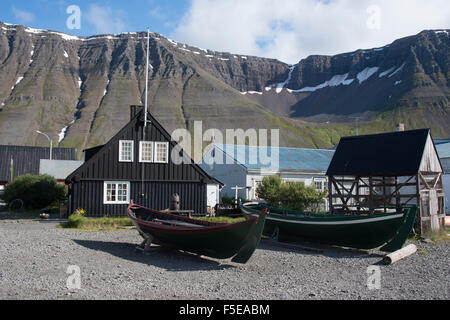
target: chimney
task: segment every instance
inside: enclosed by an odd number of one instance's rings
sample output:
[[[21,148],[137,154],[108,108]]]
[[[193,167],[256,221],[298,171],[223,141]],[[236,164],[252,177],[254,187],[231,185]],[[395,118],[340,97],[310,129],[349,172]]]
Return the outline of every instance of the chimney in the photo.
[[[132,105],[131,107],[130,105],[130,120],[131,120],[142,110],[143,106]]]
[[[397,130],[397,132],[401,132],[405,131],[405,127],[403,123],[399,123],[397,126],[396,132]]]

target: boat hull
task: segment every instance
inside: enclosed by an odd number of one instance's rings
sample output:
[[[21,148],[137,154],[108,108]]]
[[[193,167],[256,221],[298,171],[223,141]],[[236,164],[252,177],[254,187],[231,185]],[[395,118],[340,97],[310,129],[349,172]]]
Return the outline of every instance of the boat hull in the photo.
[[[129,215],[135,225],[144,238],[150,237],[157,243],[174,247],[177,249],[201,255],[219,259],[228,259],[236,256],[236,262],[242,263],[246,263],[255,250],[259,242],[262,233],[266,215],[250,216],[244,222],[232,224],[208,224],[204,222],[196,227],[194,224],[201,223],[197,220],[170,215],[171,218],[187,223],[192,224],[191,226],[176,226],[152,222],[137,218],[132,212],[133,208],[131,205],[129,211]],[[134,210],[147,211],[162,217],[168,216],[166,214],[134,205],[134,206]]]
[[[401,248],[409,232],[402,232],[402,239],[396,238],[402,228],[406,224],[412,225],[414,221],[416,208],[405,208],[402,212],[375,214],[368,216],[353,216],[306,214],[298,213],[281,214],[282,210],[272,208],[267,216],[264,231],[265,235],[271,236],[277,233],[281,239],[292,240],[299,238],[314,242],[324,243],[333,245],[363,249],[370,249],[377,248],[395,240],[395,245],[384,247],[391,251]],[[257,206],[248,207],[241,206],[242,211],[251,212],[261,207]],[[409,215],[414,215],[413,219]]]

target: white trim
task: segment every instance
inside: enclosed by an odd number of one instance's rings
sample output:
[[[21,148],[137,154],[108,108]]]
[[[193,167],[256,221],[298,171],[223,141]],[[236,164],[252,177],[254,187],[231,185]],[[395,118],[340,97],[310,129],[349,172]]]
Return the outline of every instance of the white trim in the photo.
[[[106,204],[129,204],[130,202],[130,191],[131,193],[130,186],[130,182],[124,181],[104,181],[104,196],[103,203]],[[115,189],[116,193],[115,196],[117,200],[118,192],[118,185],[127,185],[126,201],[117,201],[119,200],[112,201],[108,201],[107,198],[107,186],[108,184],[115,185]]]
[[[140,141],[139,146],[139,162],[144,163],[153,163],[154,161],[154,157],[155,151],[154,153],[155,147],[155,143],[150,141]],[[143,160],[142,157],[143,153],[142,152],[142,147],[144,143],[152,145],[151,146],[151,153],[150,160]]]
[[[395,215],[394,215],[383,217],[365,219],[348,221],[344,221],[322,222],[314,222],[306,221],[288,220],[275,218],[268,216],[265,218],[269,220],[284,222],[287,223],[301,224],[316,225],[341,225],[358,224],[374,222],[399,218],[403,217],[403,214],[397,214]]]
[[[167,142],[154,142],[154,158],[153,156],[154,163],[168,163],[169,161],[169,143]],[[166,161],[158,161],[157,156],[158,156],[157,152],[158,148],[158,145],[165,145],[166,149]]]
[[[134,160],[134,141],[132,140],[119,140],[119,162],[133,162]],[[130,143],[131,141],[131,160],[123,160],[122,157],[122,143],[124,143],[125,142]]]

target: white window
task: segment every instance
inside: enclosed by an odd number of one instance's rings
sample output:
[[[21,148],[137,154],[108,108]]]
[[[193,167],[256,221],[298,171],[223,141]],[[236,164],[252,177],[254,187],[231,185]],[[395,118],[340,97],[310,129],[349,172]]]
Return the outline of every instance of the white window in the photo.
[[[322,191],[323,189],[323,182],[321,181],[315,181],[314,184],[315,184],[315,188],[318,190]]]
[[[154,162],[157,163],[168,163],[168,152],[169,146],[168,142],[155,142],[154,147],[155,145],[155,153]]]
[[[104,204],[129,204],[130,200],[130,182],[104,182]]]
[[[139,161],[142,162],[149,162],[147,163],[153,162],[153,152],[154,146],[153,142],[141,141],[140,144],[140,148]]]
[[[122,162],[133,162],[134,157],[133,153],[134,147],[134,141],[130,140],[120,140],[119,143],[119,161]]]

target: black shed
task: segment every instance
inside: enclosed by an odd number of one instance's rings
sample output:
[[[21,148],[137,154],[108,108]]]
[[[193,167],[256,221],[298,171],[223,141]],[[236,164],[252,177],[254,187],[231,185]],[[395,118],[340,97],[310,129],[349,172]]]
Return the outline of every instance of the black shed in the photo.
[[[125,216],[127,207],[131,201],[152,209],[161,210],[169,208],[172,195],[176,193],[180,196],[180,210],[192,210],[197,213],[207,213],[207,187],[216,186],[218,190],[221,183],[208,175],[172,140],[170,135],[149,112],[147,119],[147,126],[144,125],[144,108],[139,106],[131,106],[131,121],[123,128],[105,145],[85,150],[85,163],[66,178],[66,182],[69,186],[69,213],[79,208],[85,209],[88,216]],[[186,160],[179,164],[174,162],[171,156],[173,151]]]
[[[387,211],[391,208],[398,208],[404,205],[417,204],[420,208],[415,228],[417,233],[421,234],[431,231],[437,231],[444,227],[444,193],[442,177],[443,171],[429,128],[418,130],[404,131],[381,134],[347,137],[341,139],[327,172],[329,179],[329,190],[330,212],[335,213],[353,214],[372,213],[377,210]]]

